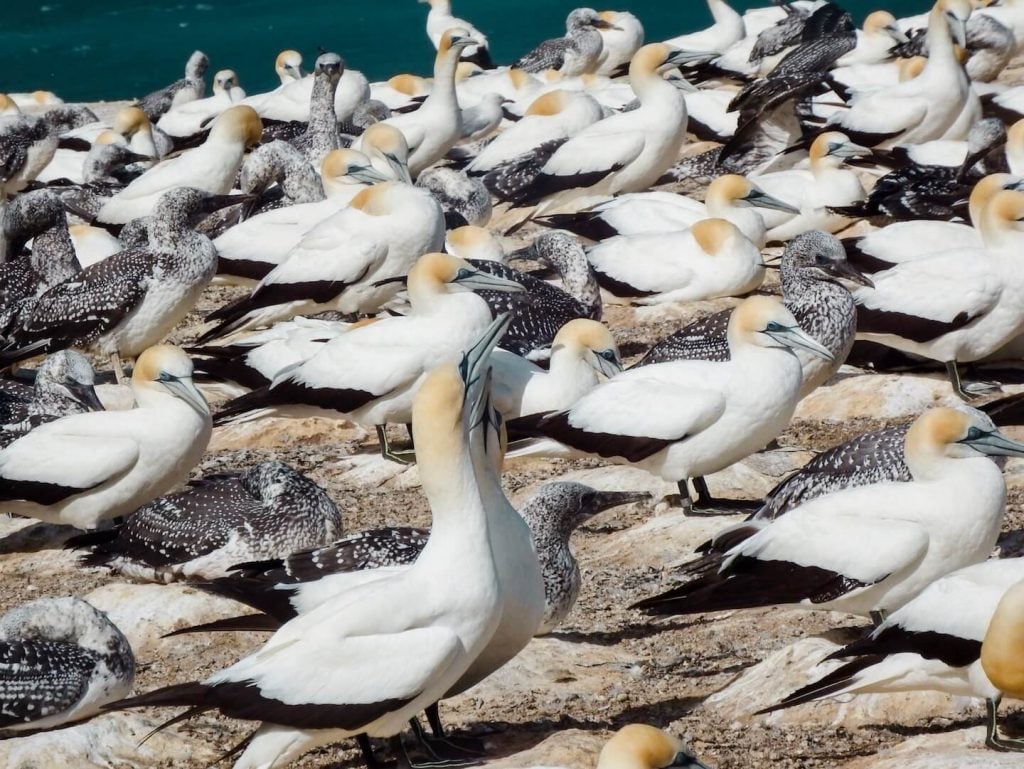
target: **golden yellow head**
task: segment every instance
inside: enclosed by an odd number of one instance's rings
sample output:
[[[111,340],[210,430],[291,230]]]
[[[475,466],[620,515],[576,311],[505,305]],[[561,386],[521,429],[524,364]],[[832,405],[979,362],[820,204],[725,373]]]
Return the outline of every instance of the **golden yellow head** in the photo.
[[[383,182],[361,190],[351,201],[348,207],[360,210],[367,215],[378,216],[389,215],[392,211],[390,203],[390,192],[394,184],[393,182]]]
[[[285,49],[278,54],[275,60],[275,69],[279,72],[284,71],[297,70],[301,67],[303,60],[302,55],[297,51],[290,49]]]
[[[401,93],[411,97],[419,96],[427,90],[428,82],[425,78],[411,74],[399,74],[392,77],[388,80],[388,85],[395,90]]]
[[[110,130],[104,130],[96,136],[93,142],[94,144],[105,145],[123,143],[124,139],[120,134]]]
[[[458,251],[472,251],[491,242],[493,237],[489,230],[482,227],[471,225],[466,225],[447,232],[446,240]]]
[[[850,141],[846,134],[836,131],[828,131],[818,136],[814,141],[809,149],[808,153],[812,164],[820,161],[830,154],[832,145],[841,144],[849,144]]]
[[[471,37],[466,29],[457,27],[446,30],[441,37],[438,46],[438,54],[443,55],[449,52],[454,45],[458,45],[460,40]]]
[[[179,377],[191,377],[193,369],[193,364],[189,357],[179,348],[169,344],[162,344],[148,348],[139,356],[133,369],[132,378],[133,385],[143,385],[159,381],[162,374],[166,373]]]
[[[210,138],[215,137],[221,141],[240,142],[247,148],[259,143],[262,137],[262,122],[258,114],[252,107],[245,105],[238,105],[225,110],[216,120],[211,131]]]
[[[726,243],[733,237],[739,234],[736,226],[726,220],[718,218],[708,218],[695,223],[691,228],[691,232],[699,247],[708,255],[717,255]]]
[[[20,112],[20,109],[14,101],[5,93],[0,93],[0,114],[8,112]]]
[[[553,341],[553,350],[562,347],[572,347],[580,349],[587,349],[597,352],[610,349],[618,352],[616,342],[607,327],[601,322],[589,319],[579,318],[568,322],[559,329]]]
[[[946,447],[959,441],[966,436],[971,424],[970,416],[964,412],[944,406],[930,409],[917,418],[908,432],[906,439],[907,452],[915,454],[928,453],[926,454],[944,453]]]
[[[454,455],[462,444],[462,413],[464,394],[464,386],[457,367],[453,364],[444,364],[429,372],[413,397],[412,408],[413,437],[419,460],[421,455],[428,463],[434,461],[440,464]]]
[[[917,56],[904,59],[898,60],[898,78],[900,82],[905,82],[913,79],[919,76],[923,71],[928,61],[927,57],[921,56]]]
[[[239,86],[237,75],[234,70],[228,69],[223,69],[215,73],[213,80],[214,90],[222,92]]]
[[[570,94],[566,90],[556,89],[547,92],[536,99],[532,102],[526,111],[525,115],[535,115],[548,116],[558,114],[564,109],[570,98]]]
[[[597,769],[662,769],[671,765],[680,752],[685,752],[685,745],[677,738],[657,728],[641,724],[631,724],[621,728],[606,744],[599,755]]]
[[[456,67],[455,78],[457,82],[461,82],[479,73],[483,72],[483,69],[478,65],[474,63],[465,61],[460,61]]]
[[[629,72],[630,79],[638,77],[642,78],[656,73],[668,60],[672,52],[670,47],[662,43],[652,43],[643,46],[635,53],[630,63]]]
[[[326,179],[339,179],[346,176],[353,165],[367,164],[367,158],[360,152],[346,148],[333,150],[326,154],[321,164],[321,176]]]
[[[1024,699],[1024,580],[1010,587],[1001,598],[990,621],[982,645],[980,659],[983,670],[991,683],[1003,694],[1016,699]]]
[[[510,80],[513,86],[517,91],[521,89],[531,82],[531,75],[523,70],[514,68],[510,68],[507,73]]]
[[[790,329],[798,325],[796,319],[777,297],[762,295],[754,295],[747,298],[733,310],[729,320],[728,333],[730,344],[740,341],[757,344],[762,342],[766,345],[771,344],[763,333],[773,323]]]
[[[887,11],[881,10],[870,13],[865,19],[863,26],[864,32],[875,33],[880,33],[888,26],[894,24],[896,20],[894,15]]]
[[[433,252],[421,256],[409,271],[408,280],[410,291],[416,291],[425,287],[437,288],[453,280],[461,269],[473,270],[472,266],[463,259],[447,253]]]
[[[730,202],[743,199],[750,194],[752,187],[751,183],[744,177],[736,174],[727,174],[717,178],[709,185],[706,196],[708,201],[723,202]]]
[[[967,21],[974,9],[971,0],[938,0],[933,8],[943,13],[951,14],[957,18]]]
[[[375,123],[368,127],[361,136],[361,145],[364,150],[373,149],[385,154],[393,155],[403,159],[408,153],[408,146],[404,134],[398,129],[386,123]]]
[[[973,188],[969,200],[969,205],[972,212],[972,220],[974,216],[973,212],[981,212],[988,204],[996,193],[1002,190],[1015,181],[1016,177],[1010,174],[997,173],[987,175],[977,182]]]
[[[113,130],[126,137],[130,137],[144,128],[148,129],[150,125],[150,121],[144,112],[140,109],[136,107],[127,107],[118,112],[113,122]]]
[[[989,222],[996,226],[1008,227],[1014,222],[1024,219],[1024,192],[1013,190],[999,190],[992,195],[985,209],[984,218]]]

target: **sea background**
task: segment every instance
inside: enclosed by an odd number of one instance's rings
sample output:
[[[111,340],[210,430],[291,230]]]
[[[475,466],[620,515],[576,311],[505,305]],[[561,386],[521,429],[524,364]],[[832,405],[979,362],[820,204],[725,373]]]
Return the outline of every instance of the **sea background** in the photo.
[[[302,52],[308,70],[321,47],[341,54],[350,67],[362,70],[371,80],[382,80],[400,72],[430,74],[433,50],[423,31],[427,6],[412,0],[209,0],[188,3],[129,0],[75,0],[42,2],[21,0],[0,0],[0,48],[5,62],[0,77],[0,91],[19,92],[41,89],[54,91],[69,102],[138,97],[182,76],[184,61],[196,47],[210,55],[212,72],[222,68],[234,68],[248,93],[266,90],[278,83],[272,66],[278,50],[292,47]],[[463,16],[488,36],[496,62],[508,63],[542,40],[563,34],[565,15],[578,4],[570,0],[454,0],[454,14]],[[614,8],[633,12],[643,21],[649,42],[702,28],[712,22],[703,0],[627,0]],[[926,0],[888,0],[887,8],[900,16],[927,10]],[[844,4],[859,23],[879,2],[848,0]],[[735,0],[737,9],[765,4],[768,0]]]

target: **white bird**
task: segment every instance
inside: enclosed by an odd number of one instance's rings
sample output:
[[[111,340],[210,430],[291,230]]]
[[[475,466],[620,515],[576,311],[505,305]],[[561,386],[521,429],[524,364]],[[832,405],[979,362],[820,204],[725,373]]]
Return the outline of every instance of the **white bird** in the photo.
[[[864,339],[945,363],[955,394],[965,399],[971,396],[960,385],[957,362],[972,362],[988,356],[1024,330],[1024,284],[1018,262],[1022,231],[1018,221],[1024,214],[1024,193],[1005,189],[994,195],[982,215],[981,229],[985,234],[986,248],[957,248],[901,263],[874,276],[874,287],[859,287],[854,294],[858,304],[858,339]]]
[[[246,149],[258,143],[262,134],[262,124],[254,110],[245,106],[236,106],[228,109],[217,118],[208,137],[202,145],[179,156],[163,161],[150,169],[111,198],[103,205],[97,216],[98,221],[121,225],[132,219],[151,214],[162,194],[176,187],[192,187],[220,195],[226,194],[232,189]]]
[[[426,20],[426,33],[436,50],[440,50],[444,34],[447,30],[455,28],[465,29],[468,35],[476,41],[460,51],[460,59],[477,64],[487,70],[494,66],[489,50],[489,44],[486,36],[474,26],[465,20],[452,15],[451,0],[418,0],[429,4],[430,8]]]
[[[464,48],[477,42],[464,29],[456,28],[447,31],[440,42],[435,60],[433,85],[427,98],[416,111],[388,118],[384,123],[400,130],[406,139],[409,150],[409,172],[414,177],[445,155],[462,136],[461,114],[455,87],[455,71],[459,61],[459,54]]]
[[[870,64],[888,61],[893,58],[892,48],[901,43],[907,42],[908,38],[899,28],[893,15],[887,11],[874,11],[865,18],[862,29],[856,32],[856,45],[853,50],[837,59],[834,66],[839,67],[863,64]]]
[[[84,269],[122,250],[122,245],[119,240],[106,230],[102,228],[84,224],[69,226],[69,234],[71,238],[79,265]]]
[[[201,131],[206,123],[245,98],[245,91],[239,87],[238,77],[233,70],[227,69],[216,72],[213,79],[212,96],[188,102],[172,108],[157,121],[157,127],[172,137],[190,136]]]
[[[172,148],[172,140],[162,130],[155,128],[143,110],[137,107],[126,107],[117,113],[112,124],[112,130],[124,137],[133,151],[151,158],[147,165],[152,166],[162,157],[170,152]]]
[[[703,30],[670,38],[664,42],[673,47],[696,52],[705,52],[724,53],[747,35],[746,27],[742,16],[738,13],[724,0],[707,0],[708,7],[714,20],[713,25]]]
[[[587,257],[601,286],[616,296],[628,297],[639,304],[658,304],[668,302],[693,301],[746,294],[760,286],[765,277],[765,267],[759,248],[734,225],[723,219],[712,218],[699,221],[688,229],[646,235],[618,236],[607,239],[588,249]]]
[[[644,28],[639,19],[631,13],[623,11],[601,11],[598,16],[610,26],[598,29],[602,39],[602,48],[598,58],[596,74],[610,76],[616,75],[626,68],[636,52],[644,44]]]
[[[933,581],[957,569],[986,560],[995,546],[1004,513],[1006,489],[1001,471],[990,456],[1024,456],[1024,445],[1003,437],[983,413],[933,407],[918,418],[907,433],[904,455],[913,480],[909,482],[887,482],[847,489],[811,500],[773,521],[753,524],[757,532],[723,554],[719,570],[636,605],[654,614],[674,615],[775,605],[794,605],[806,609],[842,611],[863,616],[888,614],[907,604]]]
[[[530,414],[568,409],[581,397],[598,385],[600,376],[610,378],[621,372],[622,366],[617,346],[610,332],[601,322],[588,319],[577,319],[568,322],[556,333],[552,346],[549,369],[545,370],[518,355],[499,349],[492,355],[491,366],[494,373],[493,384],[493,403],[506,420]]]
[[[849,158],[861,157],[869,152],[865,147],[852,143],[846,135],[835,131],[830,131],[817,136],[809,150],[809,169],[796,169],[759,174],[751,180],[771,196],[799,208],[801,213],[795,214],[776,209],[763,214],[767,230],[766,237],[768,241],[787,241],[799,234],[811,230],[821,230],[832,233],[840,230],[851,222],[849,218],[831,212],[828,208],[846,206],[862,200],[866,194],[856,171],[845,165],[844,161]]]
[[[504,119],[503,105],[504,97],[500,94],[491,92],[487,94],[480,100],[461,109],[459,144],[481,141],[492,135],[499,127]]]
[[[310,102],[314,81],[312,74],[303,75],[301,69],[302,57],[296,51],[284,50],[278,56],[274,65],[282,84],[270,92],[248,96],[240,102],[255,109],[262,119],[283,122],[308,122],[310,118]],[[358,106],[370,98],[370,86],[365,76],[360,72],[346,67],[340,77],[334,97],[335,114],[339,122],[348,122]]]
[[[686,478],[717,472],[762,448],[786,429],[795,407],[802,382],[802,367],[792,349],[800,348],[830,359],[828,350],[805,334],[778,299],[753,295],[733,311],[728,328],[730,360],[723,362],[697,361],[668,362],[627,370],[593,389],[569,409],[517,419],[515,426],[522,434],[536,436],[515,455],[598,456],[619,463],[633,463],[679,485],[685,501]]]
[[[156,346],[139,356],[130,384],[138,407],[130,410],[93,412],[68,416],[39,426],[0,451],[0,494],[4,511],[48,522],[92,529],[102,521],[124,515],[184,482],[205,451],[212,429],[209,408],[192,381],[192,363],[184,353],[172,346]]]
[[[506,255],[502,244],[492,232],[484,227],[466,225],[446,232],[445,251],[468,261],[476,260],[493,261],[502,263],[506,262]]]
[[[392,280],[407,273],[414,261],[424,253],[438,250],[444,242],[444,220],[440,206],[429,192],[400,182],[384,182],[361,191],[349,205],[306,231],[284,260],[261,280],[251,294],[212,313],[207,319],[221,322],[200,338],[200,343],[238,331],[266,325],[301,314],[310,314],[330,310],[348,313],[373,314],[397,293],[400,287]]]
[[[79,598],[39,598],[15,607],[0,617],[0,733],[47,729],[86,719],[100,712],[103,706],[130,693],[135,673],[135,660],[128,640],[106,615]]]
[[[984,6],[978,9],[978,13],[991,18],[998,22],[1011,31],[1016,42],[1016,49],[1018,53],[1024,45],[1024,4],[1017,0],[1002,0],[997,6],[990,7]]]

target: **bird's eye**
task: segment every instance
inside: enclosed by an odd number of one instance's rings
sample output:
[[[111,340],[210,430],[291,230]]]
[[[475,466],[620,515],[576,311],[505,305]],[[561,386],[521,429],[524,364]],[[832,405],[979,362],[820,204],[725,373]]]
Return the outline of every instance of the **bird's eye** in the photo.
[[[615,362],[617,357],[613,350],[603,350],[600,354],[603,358],[611,362]]]
[[[774,321],[769,321],[766,326],[765,331],[768,332],[780,332],[786,330],[786,327]]]
[[[172,375],[165,371],[161,371],[158,378],[158,381],[165,382],[169,382],[175,379]]]
[[[474,274],[471,270],[464,268],[460,268],[454,276],[453,281],[460,281],[466,279],[470,277]]]
[[[979,439],[983,437],[986,433],[978,428],[973,426],[969,428],[964,439],[963,440],[967,441],[971,441]]]

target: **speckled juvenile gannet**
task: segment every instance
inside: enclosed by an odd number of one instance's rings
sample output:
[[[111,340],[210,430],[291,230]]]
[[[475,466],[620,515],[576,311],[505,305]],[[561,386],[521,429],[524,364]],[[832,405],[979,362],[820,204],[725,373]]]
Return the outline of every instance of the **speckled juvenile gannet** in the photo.
[[[246,149],[259,142],[262,134],[262,125],[256,112],[247,106],[236,106],[228,109],[217,118],[206,141],[200,146],[181,155],[161,162],[149,170],[104,204],[97,216],[98,221],[114,224],[124,224],[131,219],[152,214],[161,194],[176,187],[193,187],[218,195],[227,194],[232,188]]]
[[[518,454],[565,456],[598,456],[620,463],[633,463],[680,485],[681,494],[687,502],[686,479],[717,472],[760,449],[786,429],[795,407],[802,379],[800,361],[792,352],[798,347],[831,359],[829,351],[806,334],[778,299],[755,295],[745,300],[733,313],[729,325],[730,361],[677,361],[628,370],[597,386],[568,410],[525,417],[513,423],[524,434],[536,436]]]
[[[234,70],[224,69],[217,72],[213,77],[212,96],[198,99],[177,105],[161,116],[156,126],[172,137],[182,137],[191,136],[201,131],[206,123],[220,114],[228,108],[244,99],[245,93],[239,85],[238,77]]]
[[[66,547],[92,550],[79,561],[83,566],[108,566],[118,573],[147,581],[170,582],[177,579],[213,579],[224,575],[229,567],[240,562],[277,558],[302,549],[320,546],[342,535],[342,515],[323,489],[289,466],[278,461],[267,461],[242,471],[211,476],[190,483],[187,490],[162,497],[144,505],[118,527],[80,535],[66,542]]]
[[[485,501],[478,482],[469,435],[488,421],[480,419],[487,384],[481,369],[501,328],[494,328],[461,367],[445,363],[432,372],[417,395],[413,415],[414,438],[420,448],[419,474],[432,511],[432,534],[420,558],[406,571],[349,590],[281,627],[261,650],[202,682],[172,686],[120,702],[114,707],[189,706],[189,715],[216,708],[229,716],[264,722],[234,753],[245,748],[234,769],[254,769],[260,766],[284,766],[314,747],[351,736],[392,737],[405,728],[409,718],[441,698],[490,642],[501,619],[503,587],[498,580]]]
[[[414,178],[423,170],[444,156],[462,136],[461,115],[455,85],[455,71],[458,64],[460,52],[466,47],[478,42],[465,29],[455,28],[446,31],[440,42],[435,60],[433,86],[427,98],[415,112],[397,115],[383,122],[400,130],[405,137],[409,150],[409,172]]]
[[[555,70],[565,77],[573,77],[592,72],[597,68],[603,44],[601,35],[598,30],[613,26],[591,8],[575,8],[566,18],[566,36],[545,41],[513,63],[512,67],[526,72],[537,73],[547,70]]]
[[[103,410],[94,388],[95,380],[94,372],[86,357],[74,350],[64,350],[48,356],[35,373],[35,379],[31,386],[12,381],[0,380],[0,446],[7,445],[37,426],[68,415]]]
[[[339,128],[334,106],[336,92],[345,69],[345,64],[341,57],[334,53],[326,52],[319,55],[315,63],[313,75],[313,86],[310,96],[309,118],[305,132],[291,139],[290,143],[302,152],[310,163],[319,168],[328,152],[341,148]]]
[[[444,240],[444,221],[440,206],[429,192],[400,182],[385,182],[363,190],[344,208],[308,230],[283,261],[263,278],[251,294],[212,313],[207,319],[220,322],[200,338],[201,343],[242,330],[262,326],[298,315],[333,310],[345,313],[374,313],[397,293],[400,287],[397,282],[381,282],[406,274],[415,260],[425,253],[439,250]]]
[[[164,114],[176,106],[202,98],[205,92],[205,83],[203,78],[209,65],[209,58],[201,51],[196,50],[190,56],[185,65],[185,77],[145,96],[135,106],[142,110],[151,121],[156,121]]]
[[[479,179],[470,177],[460,171],[446,167],[425,169],[416,180],[416,186],[429,190],[441,206],[445,217],[446,231],[469,224],[479,226],[486,225],[491,218],[492,208],[490,195],[487,189]]]
[[[88,718],[100,712],[103,706],[129,694],[134,679],[135,661],[128,640],[106,615],[79,598],[66,597],[39,599],[17,606],[0,617],[0,733],[52,728]]]
[[[16,112],[12,115],[0,116],[0,200],[23,189],[42,172],[53,157],[58,145],[58,138],[42,118]]]
[[[854,488],[817,498],[768,523],[761,523],[759,531],[722,555],[717,572],[636,604],[651,613],[675,615],[775,605],[796,605],[803,608],[842,611],[864,616],[895,611],[910,601],[936,579],[952,571],[985,560],[995,546],[1003,516],[1006,490],[1001,472],[989,456],[1024,456],[1024,445],[1003,437],[984,414],[935,407],[918,418],[906,435],[905,454],[913,482],[889,482]]]
[[[140,355],[132,375],[132,388],[138,407],[130,410],[93,412],[68,416],[39,426],[0,451],[0,507],[3,511],[80,528],[95,528],[99,522],[126,514],[183,482],[202,456],[211,435],[211,419],[207,404],[192,382],[192,363],[182,351],[170,346],[156,346]]]
[[[440,361],[457,360],[479,337],[493,317],[486,303],[473,293],[477,288],[522,293],[522,285],[480,271],[462,260],[446,254],[434,253],[422,256],[410,270],[407,283],[411,309],[409,315],[386,318],[337,336],[306,361],[281,373],[269,387],[258,389],[227,404],[218,415],[218,422],[241,415],[306,416],[312,414],[343,416],[365,426],[381,426],[387,423],[408,423],[414,396],[429,369]],[[391,455],[386,441],[382,440],[381,449]]]
[[[236,196],[216,196],[183,186],[162,195],[149,226],[149,246],[121,251],[44,292],[22,315],[6,349],[0,353],[0,365],[6,365],[46,352],[71,346],[89,346],[112,358],[133,357],[162,340],[193,306],[216,272],[216,251],[210,239],[194,231],[189,220],[199,214],[211,212],[240,199]],[[115,373],[121,369],[115,360]]]
[[[875,287],[862,287],[854,293],[858,304],[858,337],[945,363],[955,393],[965,399],[971,396],[960,384],[957,362],[971,362],[990,355],[1021,332],[1024,321],[1023,287],[1018,263],[1021,233],[1018,221],[1024,214],[1024,193],[1005,189],[995,194],[983,211],[981,226],[988,247],[969,249],[959,248],[904,262],[874,276]]]
[[[759,248],[734,225],[723,219],[712,218],[699,221],[688,229],[647,235],[617,236],[605,240],[588,250],[587,256],[601,287],[618,296],[627,297],[639,304],[655,304],[667,302],[692,301],[745,294],[759,287],[764,279],[765,267]]]
[[[486,36],[470,23],[461,18],[452,16],[451,0],[418,0],[429,4],[430,8],[426,20],[426,33],[436,50],[440,49],[444,33],[449,29],[458,28],[465,29],[470,37],[477,42],[466,47],[460,53],[460,60],[477,64],[487,70],[494,67],[489,50],[489,44]]]

